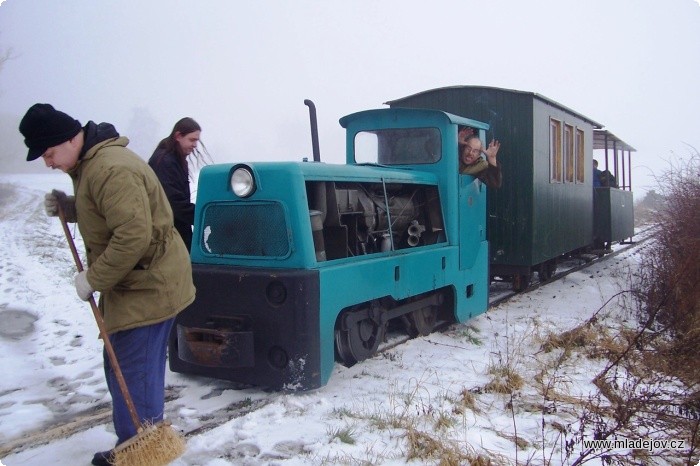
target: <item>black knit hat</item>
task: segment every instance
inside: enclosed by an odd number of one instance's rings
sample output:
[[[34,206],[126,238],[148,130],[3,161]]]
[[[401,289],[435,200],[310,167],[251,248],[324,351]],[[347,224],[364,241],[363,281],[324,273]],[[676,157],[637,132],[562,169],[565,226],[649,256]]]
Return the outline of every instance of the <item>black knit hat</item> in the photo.
[[[19,130],[25,138],[25,143],[29,149],[27,157],[27,161],[31,161],[36,159],[43,155],[49,148],[63,143],[71,139],[79,133],[82,128],[79,121],[62,112],[55,109],[49,104],[41,104],[37,103],[30,107],[20,123]]]

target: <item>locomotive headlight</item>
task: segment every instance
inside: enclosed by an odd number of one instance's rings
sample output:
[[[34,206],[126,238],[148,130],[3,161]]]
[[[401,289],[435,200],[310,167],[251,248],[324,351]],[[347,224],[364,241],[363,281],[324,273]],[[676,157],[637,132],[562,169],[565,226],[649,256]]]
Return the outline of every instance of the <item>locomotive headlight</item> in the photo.
[[[251,171],[248,167],[239,167],[234,170],[231,177],[230,184],[233,191],[238,197],[244,198],[250,196],[255,190],[255,183],[253,175]]]

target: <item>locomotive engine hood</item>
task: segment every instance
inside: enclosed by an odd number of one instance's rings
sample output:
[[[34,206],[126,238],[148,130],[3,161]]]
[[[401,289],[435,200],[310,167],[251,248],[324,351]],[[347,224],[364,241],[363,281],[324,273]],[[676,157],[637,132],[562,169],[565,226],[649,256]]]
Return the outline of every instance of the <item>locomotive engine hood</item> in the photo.
[[[328,259],[393,250],[420,244],[426,222],[434,225],[429,234],[442,231],[437,176],[428,172],[414,172],[378,166],[349,166],[307,162],[256,163],[204,167],[199,179],[207,179],[198,188],[197,218],[203,218],[195,230],[197,245],[192,252],[193,261],[235,263],[253,266],[270,266],[271,261],[299,262],[299,266],[308,266],[311,259],[302,239],[291,232],[306,231],[312,236],[310,217],[316,216],[317,229],[326,228],[325,236],[329,237]],[[255,184],[254,192],[246,198],[238,198],[230,187],[232,174],[242,166],[250,172]],[[217,238],[231,237],[234,230],[236,239],[225,244]],[[429,203],[433,206],[431,215],[426,207]],[[215,202],[198,201],[215,198]]]

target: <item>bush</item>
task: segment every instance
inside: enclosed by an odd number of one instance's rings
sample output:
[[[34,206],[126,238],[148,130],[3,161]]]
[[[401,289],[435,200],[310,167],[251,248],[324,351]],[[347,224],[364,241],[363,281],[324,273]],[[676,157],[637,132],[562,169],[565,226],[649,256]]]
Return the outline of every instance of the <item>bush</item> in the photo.
[[[700,154],[695,150],[688,161],[665,172],[659,180],[665,202],[656,212],[654,241],[651,247],[647,247],[643,262],[640,285],[642,320],[652,324],[655,336],[663,335],[664,345],[658,347],[667,357],[671,367],[683,368],[693,383],[700,383],[700,286]]]
[[[628,438],[646,438],[651,435],[685,440],[684,450],[658,450],[651,452],[634,451],[632,456],[644,453],[645,457],[630,459],[627,452],[583,450],[571,464],[575,466],[588,462],[600,460],[608,464],[696,464],[700,443],[700,315],[700,155],[695,149],[689,160],[669,169],[658,180],[662,195],[654,200],[661,201],[648,210],[653,216],[654,238],[645,244],[636,278],[631,284],[636,306],[630,310],[637,313],[638,327],[632,331],[624,330],[615,341],[623,344],[608,347],[610,361],[594,380],[599,390],[578,417],[578,434],[583,438],[592,433],[595,439]],[[573,441],[567,441],[567,455],[573,455]]]

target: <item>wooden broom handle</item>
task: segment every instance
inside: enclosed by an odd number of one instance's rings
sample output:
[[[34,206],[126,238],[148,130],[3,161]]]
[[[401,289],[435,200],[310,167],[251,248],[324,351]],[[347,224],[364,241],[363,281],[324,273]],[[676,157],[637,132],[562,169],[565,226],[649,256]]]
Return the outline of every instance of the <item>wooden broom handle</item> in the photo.
[[[115,373],[118,383],[134,425],[137,431],[141,430],[142,425],[139,420],[135,406],[129,392],[115,353],[106,330],[104,322],[96,304],[94,297],[91,294],[89,301],[102,339],[112,367]],[[58,202],[58,215],[62,225],[65,235],[73,256],[78,273],[83,271],[83,266],[68,226],[62,206]]]

